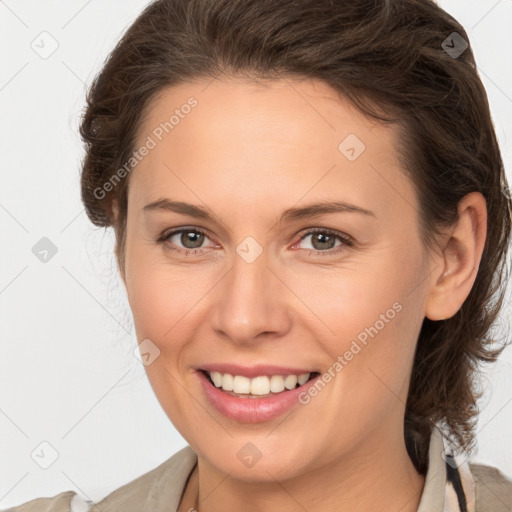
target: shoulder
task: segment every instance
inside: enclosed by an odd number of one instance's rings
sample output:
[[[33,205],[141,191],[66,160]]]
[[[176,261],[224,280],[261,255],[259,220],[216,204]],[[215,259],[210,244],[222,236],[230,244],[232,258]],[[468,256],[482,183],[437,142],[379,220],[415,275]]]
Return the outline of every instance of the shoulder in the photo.
[[[177,509],[186,483],[197,461],[197,456],[188,444],[187,445],[157,467],[117,489],[97,503],[91,506],[90,512],[117,512],[121,510],[125,512],[165,512]]]
[[[71,501],[76,494],[74,491],[65,491],[53,497],[47,497],[34,499],[18,506],[0,511],[3,512],[70,512],[71,508]]]
[[[469,466],[475,483],[475,495],[476,505],[475,512],[508,512],[512,511],[512,480],[508,479],[500,470],[492,466],[470,462]]]
[[[197,456],[188,445],[155,468],[115,490],[100,501],[93,504],[87,501],[87,507],[74,491],[67,491],[50,498],[38,498],[15,507],[0,512],[117,512],[121,510],[125,512],[157,512],[177,509],[183,489],[197,461]]]

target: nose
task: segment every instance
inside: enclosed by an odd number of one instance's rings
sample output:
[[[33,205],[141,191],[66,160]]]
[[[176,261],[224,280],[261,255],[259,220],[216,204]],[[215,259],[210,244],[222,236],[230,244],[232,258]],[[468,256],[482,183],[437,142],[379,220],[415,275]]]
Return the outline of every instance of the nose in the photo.
[[[292,312],[290,306],[286,301],[291,294],[278,270],[273,269],[265,251],[253,261],[249,262],[237,253],[234,258],[232,267],[223,278],[219,284],[211,316],[211,325],[217,334],[228,338],[234,343],[242,345],[252,344],[257,341],[284,336],[291,328]]]

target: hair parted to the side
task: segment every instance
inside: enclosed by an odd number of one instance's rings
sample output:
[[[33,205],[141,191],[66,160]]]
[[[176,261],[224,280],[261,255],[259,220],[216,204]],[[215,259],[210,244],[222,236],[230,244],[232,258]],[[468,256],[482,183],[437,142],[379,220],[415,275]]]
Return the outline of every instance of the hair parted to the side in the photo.
[[[97,192],[127,162],[134,151],[135,135],[148,104],[163,88],[203,77],[242,76],[253,81],[262,78],[314,78],[323,80],[371,118],[384,123],[395,123],[400,130],[398,153],[418,195],[422,239],[426,248],[433,248],[440,229],[456,222],[458,202],[467,194],[477,190],[485,196],[488,215],[487,239],[474,286],[460,310],[452,318],[435,322],[425,318],[418,340],[407,403],[404,428],[407,451],[419,472],[426,473],[429,440],[433,424],[441,420],[461,450],[473,448],[477,393],[475,376],[482,361],[494,361],[504,347],[496,348],[490,334],[500,311],[509,274],[506,259],[511,234],[512,210],[503,164],[490,114],[486,93],[477,73],[471,45],[454,59],[440,45],[454,32],[470,43],[464,28],[431,0],[173,0],[160,0],[150,3],[122,37],[90,87],[80,130],[86,149],[81,178],[82,198],[89,219],[98,226],[113,226],[116,236],[116,255],[123,270],[129,174],[107,194]],[[113,216],[113,200],[118,207],[118,217]]]

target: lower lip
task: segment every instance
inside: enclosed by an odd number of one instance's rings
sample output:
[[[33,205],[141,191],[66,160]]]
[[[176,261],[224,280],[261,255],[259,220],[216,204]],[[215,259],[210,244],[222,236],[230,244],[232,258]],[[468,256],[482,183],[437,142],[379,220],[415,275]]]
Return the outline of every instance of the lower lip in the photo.
[[[240,398],[230,395],[214,386],[204,372],[198,370],[197,374],[200,380],[206,395],[208,399],[215,408],[225,416],[231,419],[247,423],[257,423],[271,420],[276,418],[297,405],[301,405],[298,399],[300,393],[306,392],[309,387],[313,385],[320,376],[316,376],[300,387],[289,390],[264,398]]]

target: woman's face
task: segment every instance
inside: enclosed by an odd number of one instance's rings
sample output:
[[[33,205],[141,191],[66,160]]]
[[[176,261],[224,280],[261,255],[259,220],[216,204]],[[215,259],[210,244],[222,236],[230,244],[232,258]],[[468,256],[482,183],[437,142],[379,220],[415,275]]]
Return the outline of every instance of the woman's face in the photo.
[[[165,412],[204,463],[235,478],[250,480],[287,479],[343,459],[367,463],[385,447],[382,442],[401,433],[415,345],[425,313],[431,267],[419,237],[418,205],[415,190],[399,166],[395,153],[395,130],[371,123],[323,82],[282,80],[257,84],[231,80],[188,83],[167,89],[153,101],[138,134],[136,148],[143,157],[130,175],[124,280],[150,383]],[[309,373],[315,378],[292,390],[296,378]],[[211,383],[204,370],[217,371],[212,378],[227,391]],[[232,385],[239,394],[252,390],[251,396],[233,396]]]

